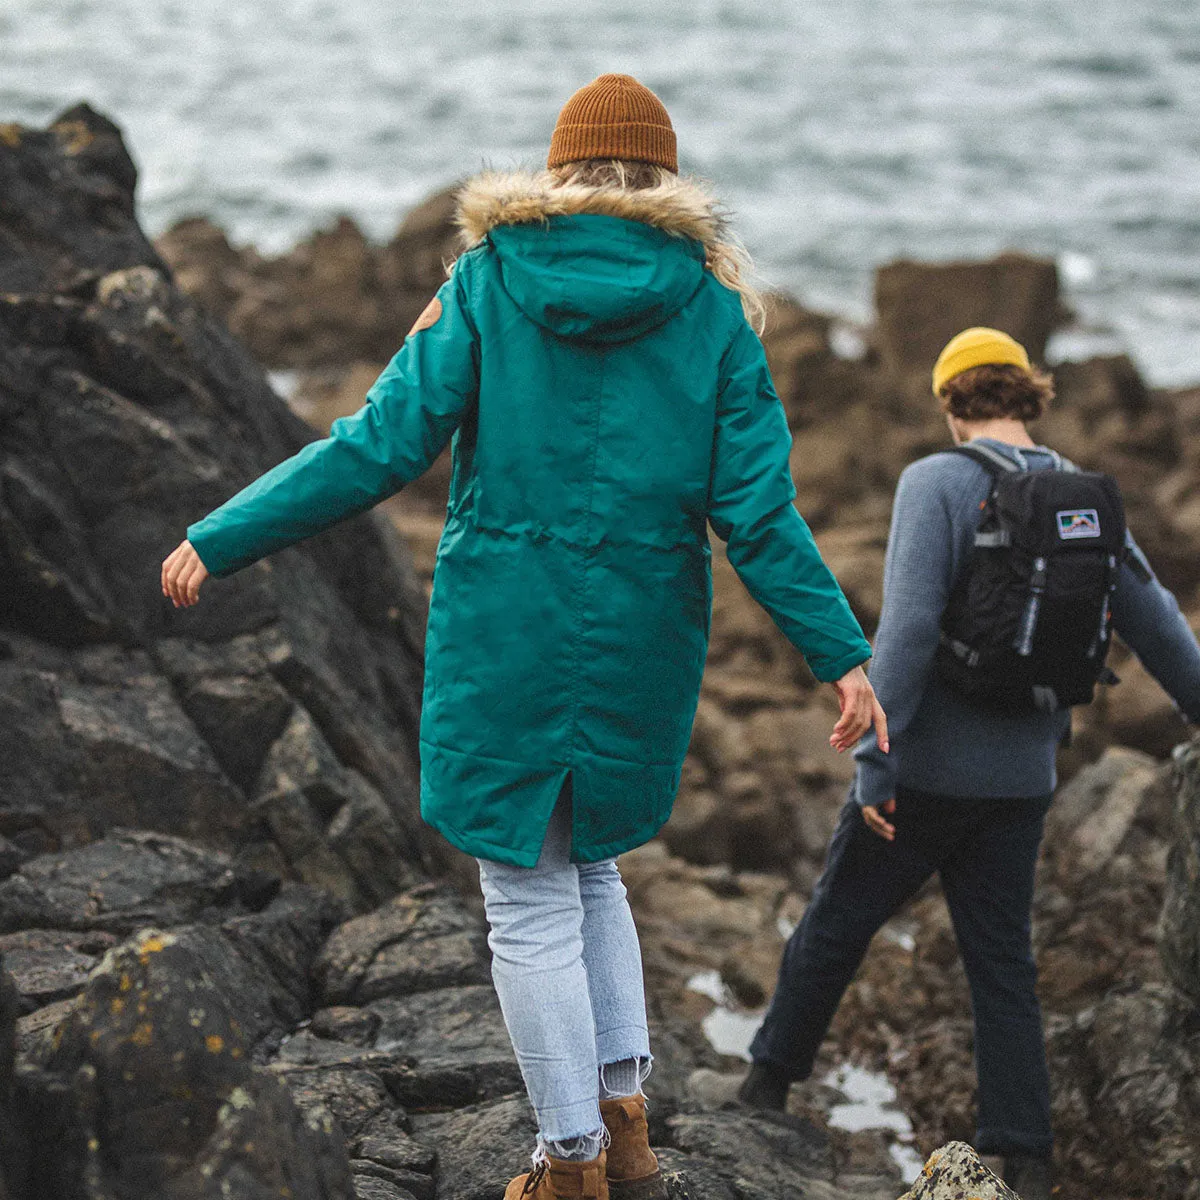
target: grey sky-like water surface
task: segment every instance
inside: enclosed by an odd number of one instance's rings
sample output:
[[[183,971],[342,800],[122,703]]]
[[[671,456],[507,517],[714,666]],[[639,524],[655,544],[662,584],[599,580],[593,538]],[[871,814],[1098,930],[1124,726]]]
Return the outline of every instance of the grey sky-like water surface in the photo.
[[[152,233],[185,215],[207,213],[239,240],[278,250],[344,211],[376,237],[389,236],[404,210],[434,188],[486,166],[538,165],[559,107],[570,91],[605,70],[632,72],[659,92],[673,114],[684,168],[714,181],[768,282],[789,288],[809,303],[860,321],[869,316],[872,272],[897,256],[939,260],[1019,249],[1056,256],[1083,330],[1059,340],[1060,354],[1127,348],[1155,383],[1200,382],[1200,6],[1193,0],[696,0],[690,3],[613,0],[381,3],[377,0],[0,0],[0,119],[43,123],[69,104],[85,98],[120,122],[141,169],[140,212]]]

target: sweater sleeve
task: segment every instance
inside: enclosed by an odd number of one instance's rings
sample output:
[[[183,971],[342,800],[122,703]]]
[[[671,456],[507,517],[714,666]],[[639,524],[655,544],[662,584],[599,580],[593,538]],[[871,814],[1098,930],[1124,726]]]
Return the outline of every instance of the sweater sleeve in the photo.
[[[715,534],[727,543],[728,558],[752,596],[804,656],[816,678],[831,683],[868,660],[872,651],[838,584],[821,557],[810,530],[792,503],[795,493],[789,466],[791,439],[783,409],[773,387],[762,346],[748,324],[742,321],[722,361],[710,486],[709,519]]]
[[[478,335],[471,318],[466,291],[469,266],[464,257],[428,307],[425,315],[369,391],[364,406],[355,414],[335,421],[327,438],[312,443],[273,468],[187,530],[187,536],[212,576],[227,576],[268,555],[367,510],[426,471],[455,432],[478,387]]]
[[[1154,575],[1141,551],[1130,536],[1128,548],[1142,570],[1136,570],[1128,560],[1123,566],[1112,600],[1113,623],[1116,631],[1190,722],[1200,722],[1200,645],[1182,613],[1174,596]]]
[[[901,741],[925,694],[939,640],[941,621],[956,575],[959,538],[944,488],[937,485],[940,463],[926,459],[910,466],[900,477],[895,496],[885,561],[883,604],[870,674],[877,696],[887,715],[889,737],[893,748]],[[881,752],[874,731],[869,731],[854,752],[858,765],[855,794],[860,805],[879,806],[895,796],[896,757]]]

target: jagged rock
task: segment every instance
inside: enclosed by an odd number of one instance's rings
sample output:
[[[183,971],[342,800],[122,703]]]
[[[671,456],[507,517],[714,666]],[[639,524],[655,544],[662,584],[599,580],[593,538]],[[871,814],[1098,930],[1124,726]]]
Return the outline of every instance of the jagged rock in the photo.
[[[355,1176],[355,1185],[361,1197],[363,1184],[369,1181],[380,1181],[390,1185],[394,1192],[404,1196],[411,1196],[416,1200],[434,1200],[435,1192],[434,1180],[428,1175],[401,1167],[393,1167],[368,1159],[353,1159],[350,1164]]]
[[[1099,761],[1086,767],[1058,792],[1047,819],[1047,837],[1054,842],[1054,861],[1059,877],[1078,887],[1080,880],[1106,868],[1135,823],[1156,800],[1152,790],[1161,785],[1159,764],[1147,755],[1121,748],[1110,748]]]
[[[352,1152],[367,1138],[379,1137],[388,1140],[409,1131],[410,1123],[407,1113],[394,1100],[379,1075],[369,1067],[338,1064],[295,1063],[284,1059],[273,1062],[269,1069],[286,1083],[298,1105],[305,1110],[328,1110],[337,1120],[343,1136]]]
[[[1164,985],[1148,985],[1126,990],[1114,990],[1094,1008],[1052,1030],[1048,1043],[1059,1157],[1074,1165],[1074,1171],[1112,1195],[1162,1197],[1166,1200],[1196,1200],[1200,1195],[1200,1095],[1195,1084],[1200,1075],[1200,1013],[1190,999]]]
[[[0,884],[0,930],[7,932],[23,929],[100,930],[125,935],[146,924],[169,926],[217,915],[227,916],[265,905],[278,888],[278,880],[234,868],[228,857],[167,835],[125,830],[65,854],[41,856],[24,864],[14,875]]]
[[[411,867],[442,851],[417,818],[417,745],[425,599],[404,547],[388,523],[368,515],[209,588],[196,609],[175,611],[159,593],[159,564],[192,522],[313,436],[271,391],[261,369],[226,331],[182,293],[134,220],[135,172],[114,125],[81,106],[43,132],[7,126],[0,184],[6,202],[0,217],[0,567],[7,584],[0,599],[0,716],[1,834],[21,856],[71,847],[123,824],[186,834],[306,878],[275,845],[266,822],[248,816],[247,795],[288,722],[303,714],[329,749],[319,767],[342,802],[318,819],[315,834],[337,868],[340,894],[366,908],[415,880]],[[314,257],[334,271],[341,251],[331,244]]]
[[[134,674],[140,664],[131,660],[126,678],[117,686],[91,686],[63,680],[58,685],[59,716],[80,767],[79,787],[90,832],[97,837],[116,825],[198,837],[217,845],[230,846],[237,840],[245,809],[241,798],[222,773],[212,753],[180,708],[162,677]]]
[[[15,984],[26,1012],[70,998],[83,990],[90,972],[106,951],[113,947],[117,940],[113,934],[96,932],[77,933],[57,930],[32,929],[0,936],[0,955]]]
[[[1195,1001],[1200,1002],[1200,744],[1194,741],[1178,754],[1175,765],[1175,794],[1173,834],[1167,868],[1167,886],[1161,926],[1160,947],[1167,973],[1172,982]]]
[[[448,1113],[414,1114],[413,1131],[420,1141],[436,1148],[442,1168],[439,1174],[437,1200],[497,1200],[513,1177],[529,1169],[530,1157],[536,1144],[537,1129],[528,1100],[522,1095],[462,1108]]]
[[[977,1200],[1020,1200],[1014,1192],[982,1164],[977,1154],[970,1146],[960,1142],[951,1142],[930,1156],[915,1184],[902,1200],[957,1200],[968,1195]]]
[[[303,1119],[280,1082],[250,1064],[253,1049],[277,1026],[291,1026],[298,1020],[291,973],[306,974],[300,945],[294,940],[281,978],[248,924],[275,917],[270,911],[262,917],[228,923],[232,928],[192,927],[169,933],[146,931],[104,956],[67,1021],[42,1077],[30,1079],[29,1088],[44,1095],[66,1088],[76,1111],[67,1128],[86,1138],[86,1151],[76,1165],[83,1178],[59,1180],[65,1195],[74,1195],[91,1174],[104,1194],[156,1197],[243,1195],[264,1198],[290,1186],[292,1195],[332,1200],[346,1194],[350,1180],[345,1150],[328,1116]],[[291,904],[282,919],[308,926],[309,961],[324,931],[320,903]],[[61,1133],[62,1116],[50,1130],[37,1130],[34,1160],[54,1158],[46,1135]],[[267,940],[275,949],[284,947],[276,931]]]
[[[0,158],[0,195],[5,196],[5,210],[0,225],[0,292],[19,293],[68,286],[83,272],[101,273],[134,263],[160,265],[160,260],[134,220],[133,199],[136,170],[115,125],[83,103],[64,112],[45,132],[8,125],[10,146]]]
[[[355,1200],[418,1200],[414,1193],[387,1180],[374,1176],[356,1175],[354,1178]]]
[[[949,339],[966,327],[981,325],[1000,328],[1021,342],[1035,361],[1042,361],[1048,337],[1060,320],[1058,270],[1053,260],[1005,253],[987,262],[923,263],[901,260],[880,268],[875,275],[876,340],[884,365],[896,374],[923,373],[927,377],[939,352]]]
[[[268,752],[259,774],[251,811],[264,823],[298,877],[323,887],[359,908],[375,902],[413,881],[411,867],[394,853],[406,836],[382,798],[360,774],[341,765],[306,710],[297,710]]]
[[[521,1078],[492,987],[475,986],[444,989],[374,1001],[368,1008],[380,1017],[378,1027],[366,1045],[326,1041],[306,1029],[289,1040],[280,1050],[279,1064],[333,1068],[359,1067],[371,1070],[384,1082],[391,1096],[406,1109],[469,1104],[520,1089]]]
[[[458,985],[486,984],[489,980],[483,924],[449,890],[435,891],[426,886],[399,895],[376,911],[342,924],[325,945],[315,968],[325,1004],[363,1004],[374,999]]]
[[[370,244],[353,220],[341,216],[331,228],[317,232],[280,258],[265,258],[252,249],[235,250],[219,230],[200,218],[179,223],[158,239],[158,249],[174,269],[182,287],[208,307],[249,345],[259,360],[273,367],[310,367],[344,363],[348,357],[385,362],[396,352],[412,323],[446,276],[446,265],[458,251],[451,189],[438,193],[408,213],[391,242],[381,247]]]

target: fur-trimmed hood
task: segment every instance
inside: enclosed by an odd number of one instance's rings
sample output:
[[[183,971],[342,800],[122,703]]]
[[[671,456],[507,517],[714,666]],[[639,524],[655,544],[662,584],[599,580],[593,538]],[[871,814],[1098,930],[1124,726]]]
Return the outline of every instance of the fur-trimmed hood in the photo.
[[[674,316],[704,283],[706,259],[723,234],[724,222],[712,197],[693,181],[673,178],[654,188],[628,190],[572,184],[560,185],[551,173],[491,173],[472,178],[459,192],[457,221],[468,249],[487,241],[500,258],[504,288],[527,316],[558,335],[596,342],[619,342],[639,336]]]
[[[674,236],[694,239],[709,249],[721,239],[726,230],[726,220],[713,196],[695,181],[675,176],[653,188],[630,190],[560,183],[551,172],[487,172],[470,179],[458,192],[456,218],[465,248],[476,246],[497,226],[544,223],[551,217],[584,214],[603,215],[644,223]]]

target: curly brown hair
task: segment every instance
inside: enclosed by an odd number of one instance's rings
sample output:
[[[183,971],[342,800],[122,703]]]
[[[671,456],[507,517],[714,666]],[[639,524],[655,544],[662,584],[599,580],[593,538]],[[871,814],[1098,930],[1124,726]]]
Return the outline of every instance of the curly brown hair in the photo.
[[[1014,364],[986,364],[965,371],[944,383],[939,393],[943,411],[960,420],[981,421],[1002,418],[1013,418],[1026,422],[1038,419],[1054,395],[1053,383],[1049,374],[1037,369],[1026,370]]]

